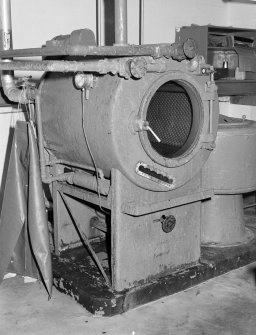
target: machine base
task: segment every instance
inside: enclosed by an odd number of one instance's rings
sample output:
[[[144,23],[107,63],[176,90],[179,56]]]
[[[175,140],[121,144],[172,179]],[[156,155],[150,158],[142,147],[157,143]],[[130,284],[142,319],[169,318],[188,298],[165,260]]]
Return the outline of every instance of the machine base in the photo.
[[[162,277],[143,285],[127,290],[120,292],[116,292],[107,287],[102,276],[93,262],[90,257],[83,248],[79,248],[68,250],[62,253],[61,257],[53,256],[53,262],[54,284],[58,290],[71,296],[89,311],[94,314],[105,316],[111,316],[125,312],[135,307],[184,290],[205,281],[209,279],[250,263],[256,261],[256,238],[250,242],[233,247],[221,247],[203,246],[201,252],[201,258],[198,264],[177,271],[168,276]],[[109,269],[108,264],[107,253],[101,250],[101,244],[99,243],[96,251],[99,256],[103,257],[102,262],[105,270]],[[248,216],[246,220],[251,229],[256,234],[255,216]]]

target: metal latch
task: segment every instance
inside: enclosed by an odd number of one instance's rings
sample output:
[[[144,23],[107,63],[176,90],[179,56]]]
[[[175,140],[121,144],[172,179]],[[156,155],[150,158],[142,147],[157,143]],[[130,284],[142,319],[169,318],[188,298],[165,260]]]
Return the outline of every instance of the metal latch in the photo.
[[[150,126],[148,121],[146,120],[144,120],[138,117],[134,117],[136,118],[133,121],[133,130],[136,132],[144,131],[148,131],[154,136],[157,141],[157,142],[161,142],[161,140],[153,130]]]

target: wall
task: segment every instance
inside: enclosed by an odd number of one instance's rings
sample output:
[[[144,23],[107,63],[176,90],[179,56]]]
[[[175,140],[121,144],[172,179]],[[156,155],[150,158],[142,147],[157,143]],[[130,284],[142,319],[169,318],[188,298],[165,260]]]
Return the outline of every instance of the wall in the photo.
[[[22,0],[11,0],[12,6],[13,38],[14,48],[40,47],[45,41],[50,39],[55,36],[69,33],[73,30],[87,27],[95,31],[96,19],[96,1],[88,0]]]
[[[15,48],[38,47],[54,36],[61,34],[67,34],[73,30],[85,27],[87,27],[95,31],[96,27],[96,0],[12,0],[13,39]],[[144,43],[174,42],[175,28],[184,25],[197,24],[201,25],[204,24],[225,25],[234,24],[234,25],[255,27],[254,17],[256,9],[252,12],[252,6],[244,4],[233,4],[218,0],[145,0],[145,30]],[[129,43],[138,43],[139,37],[138,31],[139,23],[139,0],[128,0],[128,37]],[[0,110],[0,181],[5,157],[10,121],[10,114],[1,114],[3,110]],[[112,0],[105,0],[105,5],[109,6]],[[245,16],[247,21],[243,22]]]
[[[178,0],[180,1],[172,0],[162,0],[158,1],[152,0],[145,0],[145,43],[173,42],[175,38],[175,28],[181,26],[194,24],[203,25],[209,24],[218,25],[227,25],[227,4],[221,0]]]
[[[251,28],[256,29],[256,2],[255,2],[248,0],[242,0],[240,1],[236,0],[232,0],[234,1],[228,3],[228,9],[227,24],[233,26],[238,27]]]

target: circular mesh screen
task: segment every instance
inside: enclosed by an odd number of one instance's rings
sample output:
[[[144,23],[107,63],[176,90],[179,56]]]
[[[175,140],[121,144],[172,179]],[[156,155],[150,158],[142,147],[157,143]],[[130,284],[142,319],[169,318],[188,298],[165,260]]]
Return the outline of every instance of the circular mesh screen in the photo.
[[[180,85],[174,82],[170,81],[161,86],[154,94],[148,106],[146,119],[149,123],[149,125],[158,137],[160,138],[161,142],[158,142],[155,136],[149,131],[147,131],[148,140],[155,151],[162,156],[169,158],[177,157],[186,151],[194,139],[191,138],[191,131],[193,123],[193,111],[190,98],[185,89]]]

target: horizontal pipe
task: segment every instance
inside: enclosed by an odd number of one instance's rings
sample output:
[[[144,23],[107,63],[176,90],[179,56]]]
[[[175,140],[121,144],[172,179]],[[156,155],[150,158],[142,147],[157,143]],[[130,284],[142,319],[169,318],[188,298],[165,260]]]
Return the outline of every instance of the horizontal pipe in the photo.
[[[112,60],[104,59],[106,60],[92,61],[80,61],[82,62],[74,61],[60,61],[56,60],[34,61],[24,61],[0,62],[0,70],[13,70],[11,69],[22,71],[34,71],[57,72],[80,72],[78,71],[87,72],[96,72],[101,74],[110,73],[120,73],[127,72],[127,60]]]
[[[48,176],[48,177],[46,176],[42,177],[42,182],[48,184],[49,184],[56,181],[62,182],[66,182],[69,178],[73,178],[72,177],[74,173],[75,172],[69,172],[67,173],[63,173],[58,175],[52,176]]]
[[[66,45],[62,47],[51,47],[35,48],[0,51],[0,59],[15,57],[48,56],[102,56],[122,57],[127,56],[151,56],[155,58],[167,57],[179,60],[188,58],[191,59],[195,57],[197,53],[197,48],[194,40],[188,39],[184,44],[178,43],[152,44],[138,45],[104,46]]]
[[[145,66],[145,72],[164,72],[166,64],[155,62],[152,65],[152,57],[145,56],[144,58],[136,58],[132,59],[127,57],[126,58],[112,59],[106,59],[86,61],[74,61],[54,60],[32,61],[25,61],[21,60],[9,62],[4,61],[0,62],[0,70],[5,70],[33,71],[56,72],[96,72],[102,74],[110,73],[115,74],[119,74],[122,76],[127,77],[134,75],[134,71],[130,67],[132,61],[133,63],[132,68],[136,70],[135,68],[136,66],[140,69]],[[177,53],[173,57],[180,60],[184,57],[184,52],[182,57],[177,55],[182,55],[181,50],[179,54],[179,49],[176,49]],[[32,99],[34,98],[35,92],[34,90],[31,90],[31,95]],[[26,91],[26,95],[24,98],[28,97],[28,94],[30,91]]]
[[[42,178],[42,182],[45,183],[49,184],[56,181],[61,182],[66,182],[69,184],[73,185],[90,190],[96,192],[98,192],[103,195],[108,195],[110,188],[110,181],[106,179],[100,179],[100,178],[97,180],[96,176],[78,172],[67,172],[69,173],[64,173],[54,176],[47,176],[49,177],[43,176]]]
[[[96,192],[97,191],[103,195],[108,195],[110,188],[110,181],[106,179],[100,179],[100,178],[97,180],[96,176],[78,172],[74,172],[72,176],[71,174],[67,180],[68,184],[73,184],[77,186],[91,190]]]
[[[66,165],[72,167],[78,168],[91,171],[95,171],[95,168],[93,166],[82,164],[80,164],[61,159],[55,159],[57,160],[46,161],[45,165],[48,166],[52,166],[56,164]]]
[[[134,59],[128,58],[130,59],[124,58],[116,60],[111,60],[107,59],[96,61],[79,62],[75,61],[22,61],[4,62],[0,62],[0,70],[34,71],[57,72],[95,72],[101,74],[105,74],[110,73],[119,75],[127,78],[135,74],[136,66],[140,71],[144,66],[146,72],[166,72],[166,63],[160,62],[155,62],[151,64],[152,57],[148,59],[142,58],[136,59],[131,70],[131,63]],[[31,94],[32,99],[33,99],[37,91],[31,90]],[[25,99],[28,95],[28,90],[23,98]],[[11,81],[10,82],[10,89],[12,88]],[[19,91],[24,94],[24,91]]]
[[[107,197],[103,197],[99,198],[98,194],[95,194],[91,192],[86,192],[82,189],[78,187],[72,187],[74,186],[67,184],[69,183],[62,183],[58,185],[58,191],[62,192],[63,193],[77,198],[95,205],[106,209],[111,210],[111,201]]]

